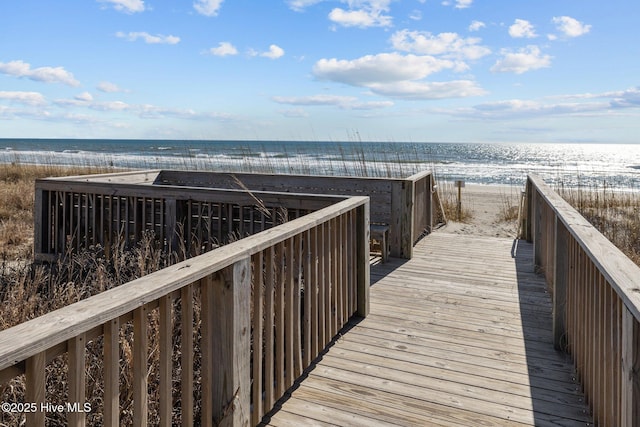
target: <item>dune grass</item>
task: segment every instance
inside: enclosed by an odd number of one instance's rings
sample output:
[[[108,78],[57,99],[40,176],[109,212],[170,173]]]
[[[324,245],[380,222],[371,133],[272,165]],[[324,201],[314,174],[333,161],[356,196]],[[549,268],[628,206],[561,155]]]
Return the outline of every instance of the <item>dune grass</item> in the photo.
[[[561,186],[556,190],[595,227],[624,253],[637,264],[640,265],[640,193],[636,191],[619,191],[603,182],[601,186],[588,188],[583,187],[571,188]]]
[[[76,254],[70,254],[52,266],[39,266],[31,263],[33,238],[34,179],[44,177],[111,172],[113,168],[41,166],[7,164],[0,167],[0,330],[4,329],[124,283],[168,265],[180,258],[162,253],[154,243],[153,235],[149,235],[131,250],[125,251],[123,246],[115,244],[109,257],[99,248]],[[606,187],[595,189],[559,189],[560,193],[602,232],[640,266],[640,198],[637,194],[616,192]],[[131,349],[133,334],[129,324],[122,327],[121,344],[122,375],[121,398],[121,420],[124,425],[131,422],[132,412],[130,406],[132,353]],[[98,339],[86,345],[90,379],[87,392],[93,407],[100,407],[103,393],[101,378],[102,362],[102,341]],[[61,404],[65,402],[66,392],[63,386],[66,382],[65,356],[61,356],[47,367],[48,383],[48,396],[55,396]],[[438,179],[438,190],[447,218],[457,218],[457,191],[452,182]],[[157,394],[158,337],[152,324],[158,320],[150,317],[151,326],[149,335],[150,355],[150,394]],[[0,399],[6,402],[24,402],[24,376],[20,376],[0,388]],[[518,207],[511,196],[505,195],[501,200],[501,216],[505,222],[517,218]],[[0,425],[19,425],[24,422],[23,414],[1,413]],[[48,419],[49,425],[67,425],[64,416]],[[100,414],[89,414],[88,425],[101,424]],[[462,222],[471,220],[472,210],[463,205]],[[157,422],[157,408],[150,406],[150,423]],[[365,176],[369,170],[364,164],[357,173]],[[180,331],[178,318],[174,335],[179,340]],[[174,378],[175,390],[179,391],[179,377]],[[179,313],[179,301],[175,302],[174,313]],[[176,358],[174,371],[179,372],[179,362]],[[397,171],[388,170],[388,175],[396,175]],[[336,172],[345,172],[340,167],[336,167]],[[199,315],[196,306],[196,326]],[[196,356],[196,376],[199,368]],[[196,347],[199,342],[196,331]],[[174,357],[179,357],[179,352],[175,352]]]

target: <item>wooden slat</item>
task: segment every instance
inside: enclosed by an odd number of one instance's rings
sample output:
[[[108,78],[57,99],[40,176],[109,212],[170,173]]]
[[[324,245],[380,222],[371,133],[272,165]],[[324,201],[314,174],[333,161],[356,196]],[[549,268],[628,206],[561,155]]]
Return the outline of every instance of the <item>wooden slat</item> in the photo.
[[[250,421],[250,397],[251,393],[250,378],[250,300],[251,270],[250,259],[246,258],[235,263],[217,274],[214,280],[215,285],[212,289],[216,306],[212,312],[213,320],[213,358],[212,362],[213,372],[212,380],[213,384],[213,425],[228,426],[248,425]],[[207,424],[210,419],[205,419]]]
[[[119,378],[120,374],[119,353],[119,329],[120,325],[118,319],[114,319],[104,324],[104,412],[103,414],[105,427],[116,427],[120,425],[119,418]]]
[[[277,400],[283,395],[286,389],[285,384],[285,340],[284,336],[285,330],[285,282],[286,282],[284,261],[285,247],[282,242],[276,245],[274,261],[275,265],[275,299],[274,303],[275,321],[275,384],[276,390],[275,395]]]
[[[628,427],[636,426],[639,421],[634,418],[634,407],[638,404],[633,400],[639,397],[634,395],[634,380],[637,374],[633,372],[634,366],[634,354],[638,352],[637,348],[633,347],[639,343],[634,342],[634,316],[626,307],[622,309],[621,348],[622,361],[621,372],[622,376],[621,385],[621,426]]]
[[[325,224],[320,224],[317,228],[317,254],[318,264],[317,268],[318,272],[317,285],[318,283],[318,298],[317,302],[318,312],[318,348],[324,348],[327,342],[326,338],[327,334],[326,329],[326,306],[325,301],[326,289],[326,271],[325,267],[326,241]]]
[[[264,355],[263,348],[264,324],[263,296],[264,280],[264,271],[263,267],[264,259],[263,252],[259,252],[258,254],[254,255],[252,260],[253,270],[253,311],[252,318],[253,324],[252,328],[253,334],[253,349],[252,353],[253,357],[253,367],[252,376],[253,380],[252,389],[252,400],[253,404],[252,415],[252,425],[257,425],[264,414],[263,395],[263,359]]]
[[[200,280],[201,308],[201,387],[202,391],[201,412],[201,420],[202,426],[210,427],[214,425],[214,404],[213,398],[214,379],[214,350],[213,335],[215,326],[214,321],[215,312],[218,308],[215,303],[214,296],[215,294],[214,287],[222,287],[221,279],[217,277],[208,276]]]
[[[69,340],[67,344],[68,350],[68,373],[69,403],[73,405],[78,405],[77,408],[83,408],[86,401],[85,388],[85,383],[86,379],[85,372],[85,347],[86,343],[84,333],[78,336]],[[86,425],[85,412],[78,410],[72,410],[67,413],[69,426],[74,426],[81,427]]]
[[[159,302],[159,386],[160,426],[167,427],[172,426],[172,411],[173,407],[172,398],[173,387],[172,380],[172,357],[173,351],[172,334],[173,330],[172,313],[172,308],[173,302],[170,296],[163,296]]]
[[[285,253],[285,259],[286,263],[285,270],[286,277],[284,279],[284,291],[285,301],[284,305],[285,313],[285,326],[284,330],[285,344],[284,354],[285,358],[285,389],[288,389],[293,383],[294,379],[294,338],[293,340],[295,319],[294,310],[295,291],[294,274],[295,265],[294,254],[294,243],[293,238],[286,240]]]
[[[319,317],[320,313],[318,304],[319,304],[319,270],[319,254],[318,243],[319,227],[314,227],[310,233],[310,245],[311,270],[309,274],[310,280],[308,289],[310,290],[311,312],[311,331],[310,335],[311,341],[311,352],[314,356],[312,359],[319,353],[318,345],[320,332],[320,322]]]
[[[303,271],[303,283],[304,287],[303,291],[304,301],[303,331],[304,339],[303,347],[304,351],[304,356],[302,369],[306,369],[310,364],[313,356],[311,347],[312,337],[312,322],[311,318],[312,296],[312,271],[312,254],[310,246],[311,244],[311,231],[304,232],[303,243],[303,252],[301,255],[301,263],[304,262]]]
[[[27,412],[26,417],[27,425],[37,427],[44,427],[45,423],[45,418],[46,412],[40,410],[42,404],[45,403],[45,389],[46,381],[45,368],[46,356],[45,352],[41,352],[27,359],[26,364],[26,383],[25,402],[35,404],[36,408],[36,412]]]
[[[293,285],[293,327],[291,340],[293,341],[293,380],[297,379],[302,373],[302,353],[303,349],[302,336],[302,325],[301,311],[302,307],[301,303],[302,279],[302,261],[303,263],[301,236],[298,235],[293,238],[293,253],[292,264],[294,276]]]
[[[148,383],[147,372],[147,353],[148,349],[147,322],[147,309],[143,306],[135,310],[133,314],[134,332],[133,359],[133,423],[134,427],[142,427],[148,425],[148,394],[147,387]]]
[[[574,382],[572,365],[553,348],[551,300],[545,289],[544,281],[533,273],[533,266],[528,257],[532,255],[531,247],[519,241],[514,249],[515,259],[511,257],[513,241],[506,239],[490,239],[435,233],[424,238],[414,249],[414,259],[404,263],[396,259],[372,269],[384,271],[371,289],[370,314],[364,319],[352,323],[349,331],[337,340],[271,419],[270,425],[286,425],[292,413],[309,421],[296,418],[299,424],[321,422],[342,425],[374,424],[455,426],[466,425],[581,425],[591,422],[579,385]],[[484,272],[485,265],[471,261],[465,268],[466,274],[460,276],[460,259],[470,259],[470,254],[484,258],[494,271]],[[495,287],[487,296],[484,285],[475,293],[477,277],[486,277]],[[441,271],[436,278],[427,273],[437,266]],[[495,295],[501,299],[488,307]],[[536,301],[535,306],[522,301]]]
[[[265,250],[264,258],[266,271],[265,278],[265,339],[264,350],[265,360],[264,364],[265,390],[264,404],[265,410],[270,410],[279,396],[275,396],[275,390],[274,386],[275,378],[275,357],[274,359],[275,343],[275,296],[276,277],[274,261],[275,255],[274,247],[270,247]]]
[[[193,352],[194,346],[193,339],[193,285],[189,284],[181,289],[181,403],[182,427],[192,426],[194,421],[193,414],[194,407],[193,394]]]

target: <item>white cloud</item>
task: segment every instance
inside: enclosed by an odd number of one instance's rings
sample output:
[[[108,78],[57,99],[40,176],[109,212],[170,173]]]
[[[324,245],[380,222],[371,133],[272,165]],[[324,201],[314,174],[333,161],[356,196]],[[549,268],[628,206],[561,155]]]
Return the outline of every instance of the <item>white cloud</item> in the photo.
[[[247,51],[247,54],[252,57],[260,56],[272,59],[277,59],[285,55],[285,51],[281,48],[273,43],[269,48],[269,50],[264,52],[260,52],[252,48]]]
[[[454,7],[458,9],[461,9],[468,8],[472,5],[473,1],[474,0],[455,0],[455,4]],[[449,6],[453,3],[449,0],[445,0],[441,3],[445,6]]]
[[[108,102],[102,102],[90,103],[89,108],[100,111],[120,111],[131,110],[132,106],[124,102],[120,101],[112,101]]]
[[[269,47],[269,51],[261,53],[260,56],[266,57],[272,59],[277,59],[281,57],[285,54],[284,50],[280,47],[272,43]]]
[[[487,26],[486,25],[484,22],[475,20],[469,25],[468,30],[473,32],[474,31],[478,31],[483,28]]]
[[[6,100],[17,103],[32,106],[36,106],[45,105],[46,103],[45,99],[43,95],[37,92],[15,91],[0,91],[0,100]]]
[[[486,91],[477,85],[477,83],[469,80],[455,80],[457,81],[439,82],[409,81],[394,82],[387,84],[372,84],[367,86],[375,93],[395,98],[414,100],[426,100],[467,97],[485,95]]]
[[[397,53],[384,53],[375,55],[368,55],[354,60],[322,59],[316,62],[313,68],[314,76],[324,80],[330,80],[357,86],[365,86],[371,83],[388,82],[395,82],[405,80],[415,80],[424,78],[431,74],[447,69],[453,68],[455,64],[451,61],[438,59],[431,56],[402,55]]]
[[[608,102],[576,102],[546,103],[539,101],[531,100],[511,99],[480,104],[469,108],[462,108],[446,112],[445,113],[450,115],[480,119],[513,119],[565,115],[582,115],[588,113],[595,113],[604,112],[611,109],[611,104]]]
[[[224,0],[197,0],[193,5],[193,7],[200,15],[209,16],[217,16],[221,6]]]
[[[311,96],[288,97],[280,96],[276,96],[272,97],[272,100],[278,103],[299,106],[338,106],[351,104],[358,99],[351,96],[329,95],[313,95]]]
[[[113,83],[105,81],[99,83],[96,87],[99,91],[107,93],[127,92],[126,90],[122,89],[117,85]]]
[[[392,17],[388,15],[383,15],[382,12],[388,10],[379,8],[367,7],[366,8],[354,10],[346,10],[339,8],[334,8],[329,14],[329,19],[338,24],[345,27],[358,27],[362,28],[373,27],[386,27],[392,25]]]
[[[290,0],[286,2],[292,10],[300,12],[304,10],[306,8],[310,6],[321,2],[325,0]]]
[[[141,12],[145,10],[144,0],[97,0],[102,3],[107,3],[112,5],[114,9],[123,12],[130,13]]]
[[[413,10],[409,15],[409,17],[411,20],[420,21],[422,18],[422,12],[419,10]]]
[[[313,70],[314,75],[320,79],[333,81],[359,87],[366,87],[374,93],[388,97],[406,99],[438,99],[452,97],[476,96],[487,93],[473,81],[465,80],[446,82],[428,82],[423,79],[434,73],[447,69],[455,69],[460,66],[458,62],[442,59],[437,59],[432,56],[402,55],[398,53],[384,53],[386,54],[370,55],[353,60],[322,59],[315,64]]]
[[[238,51],[235,46],[228,42],[220,42],[218,46],[214,48],[210,48],[207,52],[213,55],[222,57],[227,56],[237,55]]]
[[[610,105],[614,108],[631,108],[640,107],[640,87],[636,87],[621,91],[609,92],[595,95],[591,95],[591,97],[606,98],[611,98]]]
[[[588,33],[591,29],[591,25],[587,25],[571,17],[567,16],[563,16],[559,17],[555,17],[551,20],[556,24],[558,30],[562,32],[565,36],[570,37],[576,37],[581,36]]]
[[[128,32],[130,33],[117,32],[116,35],[117,37],[126,39],[129,41],[135,41],[139,39],[143,39],[145,43],[150,44],[169,44],[174,45],[180,42],[180,38],[176,36],[171,35],[167,36],[161,35],[152,35],[146,32]]]
[[[312,95],[314,96],[290,97],[275,96],[271,99],[276,103],[298,106],[336,106],[342,109],[357,110],[368,110],[386,108],[395,105],[390,101],[376,101],[360,102],[356,97],[335,95]]]
[[[441,55],[447,58],[453,58],[473,60],[478,59],[491,53],[490,49],[484,46],[480,45],[481,39],[477,38],[462,38],[456,33],[442,33],[435,35],[428,32],[410,31],[405,29],[394,33],[391,37],[391,42],[393,47],[398,50],[427,55]]]
[[[491,69],[492,72],[512,72],[518,74],[537,69],[550,67],[552,57],[548,55],[543,55],[538,46],[528,46],[525,48],[520,49],[516,52],[512,52],[507,50],[502,51],[503,57],[497,61]]]
[[[219,10],[223,1],[224,0],[197,0],[193,5],[194,8],[199,14],[210,17],[217,16]]]
[[[93,97],[89,92],[84,92],[80,94],[79,94],[74,97],[74,99],[85,102],[89,102],[93,101],[94,98]]]
[[[290,118],[305,118],[309,117],[309,115],[304,109],[300,108],[292,108],[294,109],[278,110],[278,114],[279,113],[285,117]]]
[[[346,27],[357,27],[361,28],[376,27],[387,27],[392,25],[392,16],[385,14],[391,10],[389,6],[392,0],[340,0],[340,2],[345,4],[349,7],[346,9],[338,7],[332,9],[328,16],[331,21],[339,25]],[[291,9],[300,12],[308,7],[326,0],[288,0],[287,3]]]
[[[530,22],[526,20],[520,19],[515,19],[515,23],[510,26],[508,31],[510,36],[514,38],[533,38],[537,37],[534,26]]]
[[[31,69],[30,64],[29,64],[19,60],[6,63],[0,62],[0,73],[22,78],[27,78],[36,81],[50,83],[62,83],[71,86],[78,86],[81,84],[74,78],[73,74],[67,71],[62,67],[42,67]]]

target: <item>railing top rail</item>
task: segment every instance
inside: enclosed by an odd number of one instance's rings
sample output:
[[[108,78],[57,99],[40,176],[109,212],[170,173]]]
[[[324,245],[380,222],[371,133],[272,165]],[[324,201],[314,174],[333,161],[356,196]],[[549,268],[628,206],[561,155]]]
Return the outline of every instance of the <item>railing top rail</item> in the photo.
[[[368,202],[369,197],[359,196],[347,199],[315,212],[224,246],[224,250],[214,250],[193,258],[186,260],[104,292],[36,318],[0,332],[0,371],[58,344],[101,325],[108,321],[129,313],[135,309],[220,270],[238,261],[303,232]]]
[[[405,178],[397,177],[370,177],[331,175],[315,175],[266,173],[248,172],[189,171],[166,169],[154,169],[150,170],[139,170],[93,174],[59,177],[50,177],[38,179],[38,181],[46,181],[65,182],[63,181],[90,183],[133,183],[151,185],[163,185],[156,181],[167,175],[185,174],[190,175],[216,175],[261,176],[271,176],[294,180],[298,179],[345,180],[356,180],[376,182],[385,181],[416,181],[432,174],[431,170],[422,171]]]
[[[626,305],[637,321],[640,321],[640,268],[593,226],[574,208],[538,176],[534,174],[529,174],[528,179],[536,188],[540,194],[574,238],[580,245]]]
[[[173,197],[177,199],[183,199],[191,197],[197,197],[199,201],[227,201],[231,202],[242,200],[255,203],[256,199],[265,200],[295,200],[308,199],[331,202],[343,200],[349,196],[311,193],[298,193],[237,189],[199,187],[191,186],[154,185],[150,187],[136,183],[119,182],[115,185],[100,181],[85,181],[43,178],[36,180],[36,187],[47,190],[56,191],[82,192],[102,194],[113,196],[128,196],[133,195],[141,197],[157,197],[161,196],[165,198]]]
[[[162,171],[158,169],[156,170],[140,170],[117,172],[113,172],[97,174],[88,174],[71,176],[53,177],[42,178],[37,180],[64,181],[95,182],[131,182],[133,178],[137,177],[142,178],[142,181],[148,184],[152,184],[157,177]]]
[[[414,182],[422,179],[428,176],[433,174],[433,172],[429,170],[425,171],[418,172],[404,179],[410,181],[414,181]]]
[[[425,171],[414,175],[410,178],[386,177],[351,176],[335,175],[315,175],[295,174],[273,173],[245,172],[231,172],[201,171],[162,170],[159,175],[159,179],[164,174],[177,174],[182,173],[208,175],[226,175],[249,176],[269,176],[287,179],[317,179],[326,181],[327,180],[357,180],[377,182],[382,181],[403,181],[411,179],[417,175],[424,174],[429,174],[433,171]]]

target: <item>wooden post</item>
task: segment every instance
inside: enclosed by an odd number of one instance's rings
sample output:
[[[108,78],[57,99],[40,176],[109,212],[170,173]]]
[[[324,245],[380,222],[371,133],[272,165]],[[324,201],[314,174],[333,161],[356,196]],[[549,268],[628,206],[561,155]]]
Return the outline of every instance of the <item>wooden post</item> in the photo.
[[[406,180],[402,182],[401,211],[401,217],[400,215],[401,225],[400,229],[401,231],[401,251],[400,256],[405,259],[411,259],[413,250],[414,221],[413,220],[414,210],[414,182],[410,180]]]
[[[425,198],[426,204],[425,208],[426,222],[426,227],[429,234],[433,231],[433,210],[434,202],[433,198],[434,190],[434,178],[432,173],[427,176],[426,188],[425,191],[426,191]]]
[[[45,401],[45,396],[46,376],[45,372],[46,358],[46,352],[43,351],[27,359],[26,364],[26,385],[25,402],[36,404],[36,411],[26,413],[26,425],[31,426],[45,426],[45,418],[46,412],[41,410],[41,406]]]
[[[159,299],[159,345],[158,350],[160,354],[159,361],[159,375],[160,389],[159,393],[160,419],[160,426],[165,427],[170,427],[172,419],[172,393],[173,389],[172,382],[172,354],[173,350],[172,341],[172,307],[173,301],[170,296],[166,295]]]
[[[133,427],[142,427],[148,425],[148,368],[147,364],[148,352],[148,344],[147,311],[144,305],[134,310],[133,314],[134,334],[133,357]]]
[[[523,234],[523,238],[529,242],[532,242],[532,231],[533,209],[533,194],[534,190],[533,185],[530,178],[528,176],[526,184],[526,192],[525,201]]]
[[[555,216],[555,247],[554,268],[555,274],[553,282],[554,289],[553,294],[553,332],[554,346],[556,350],[565,351],[567,346],[566,331],[566,311],[567,289],[570,265],[569,264],[569,250],[568,245],[570,236],[568,231],[558,216]]]
[[[34,207],[33,211],[34,219],[34,257],[37,262],[40,258],[40,254],[48,252],[48,247],[50,246],[48,228],[45,224],[48,224],[48,219],[45,214],[48,211],[44,208],[49,205],[43,200],[45,192],[41,189],[36,187],[35,192]],[[47,250],[45,252],[43,242],[46,242],[47,246]]]
[[[464,181],[460,180],[455,180],[455,184],[457,188],[457,220],[460,221],[461,219],[462,214],[461,199],[461,189],[464,185]]]
[[[532,198],[533,206],[532,212],[533,216],[532,221],[532,231],[534,251],[534,268],[536,272],[540,272],[543,266],[542,263],[543,248],[542,235],[543,232],[542,227],[542,196],[536,191]]]
[[[390,215],[391,221],[389,225],[389,237],[390,255],[393,257],[402,257],[402,244],[401,237],[402,233],[403,207],[403,181],[393,181],[391,185],[391,211]]]
[[[194,406],[193,397],[193,319],[193,284],[189,284],[181,289],[181,364],[182,368],[181,377],[181,409],[183,426],[188,426],[193,425],[193,410]]]
[[[212,351],[213,357],[213,409],[214,425],[225,426],[248,426],[250,422],[250,396],[251,392],[250,369],[250,316],[251,270],[250,258],[245,258],[226,268],[220,273],[219,280],[215,280],[213,290],[214,298]]]
[[[85,390],[85,383],[86,379],[85,372],[85,335],[81,334],[67,341],[68,351],[68,402],[72,405],[78,405],[77,409],[83,408],[86,401]],[[81,427],[86,425],[85,413],[79,410],[67,412],[68,426],[74,426]]]
[[[176,233],[177,212],[176,207],[176,199],[170,198],[172,199],[164,199],[164,228],[165,226],[164,233],[167,244],[167,250],[172,251],[176,250],[178,241]],[[187,236],[188,231],[185,231],[185,239]]]
[[[117,318],[104,323],[104,330],[104,398],[103,414],[104,420],[104,426],[109,427],[119,426],[119,382],[120,368],[119,361],[119,330],[120,326],[119,319]]]
[[[370,306],[370,275],[369,252],[369,201],[357,208],[356,229],[357,227],[357,257],[356,261],[357,265],[357,310],[356,314],[361,317],[365,317],[369,314]]]
[[[622,317],[621,348],[622,352],[621,369],[621,427],[636,427],[640,426],[640,348],[640,334],[638,322],[628,308],[623,307],[622,312]]]

